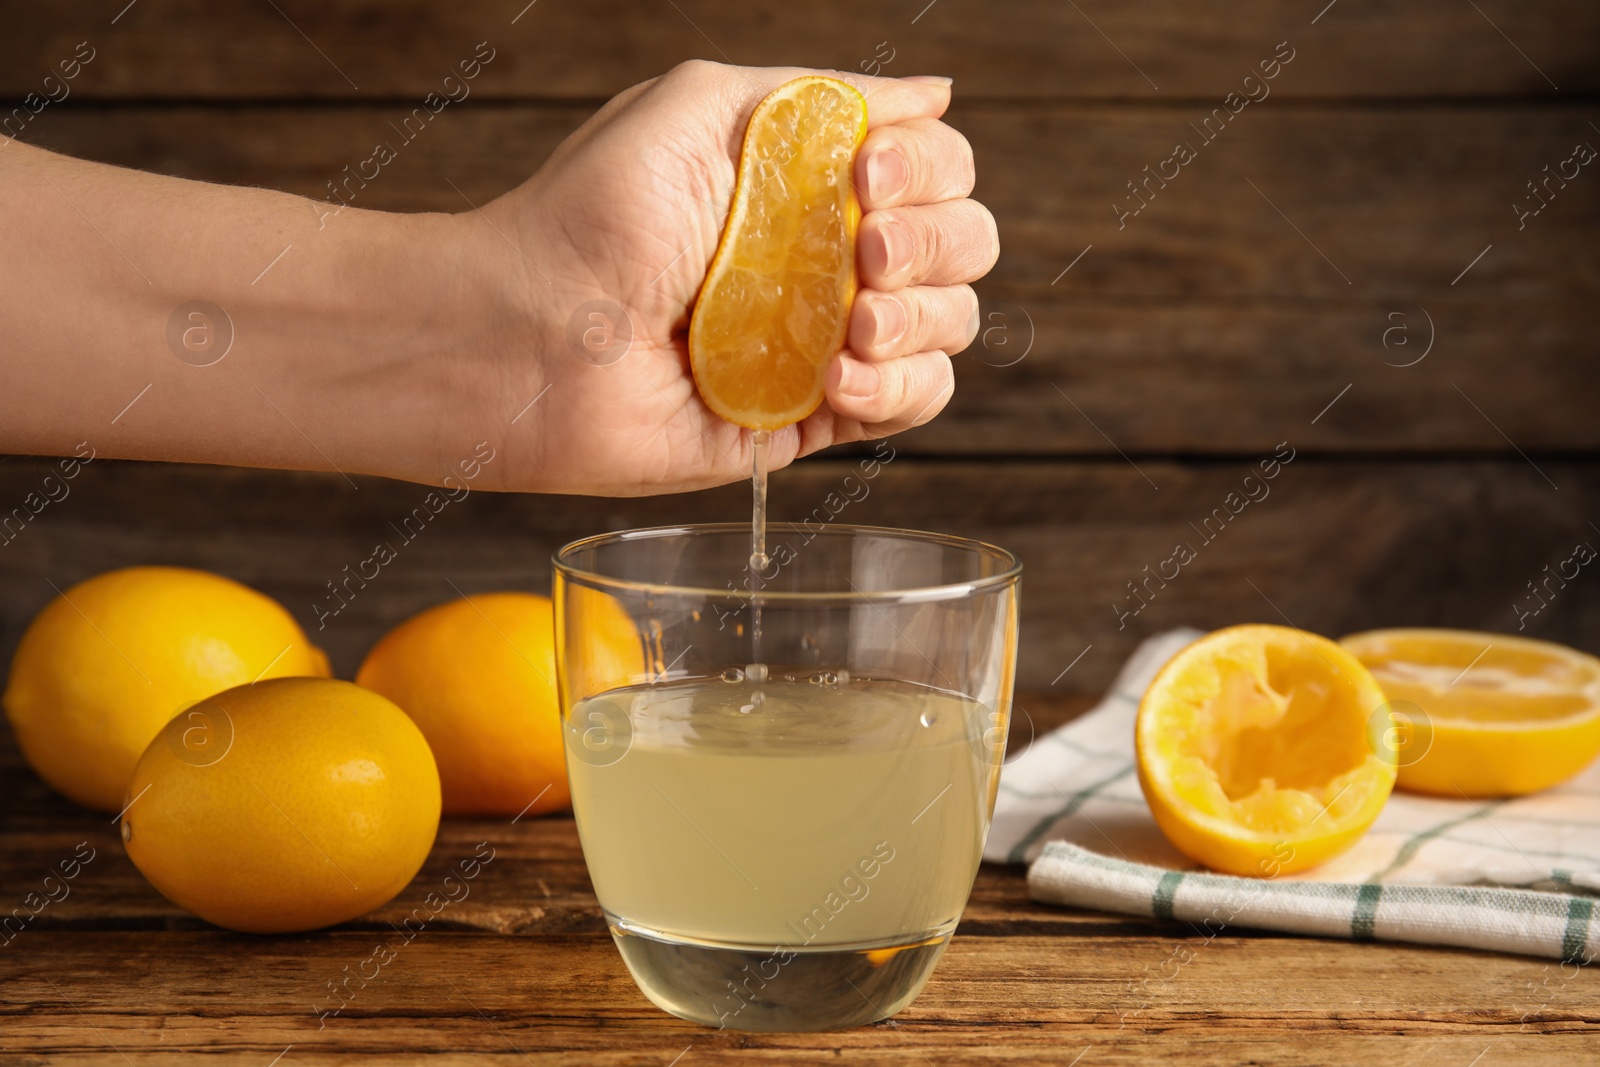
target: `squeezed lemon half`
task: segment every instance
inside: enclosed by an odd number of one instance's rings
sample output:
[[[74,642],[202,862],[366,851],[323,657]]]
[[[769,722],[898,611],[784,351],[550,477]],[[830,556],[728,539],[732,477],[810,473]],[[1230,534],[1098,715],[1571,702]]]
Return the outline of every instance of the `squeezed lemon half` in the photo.
[[[828,364],[844,345],[856,284],[854,242],[861,214],[852,183],[853,155],[866,134],[867,108],[863,95],[842,80],[810,75],[782,84],[758,104],[746,129],[728,221],[696,303],[688,339],[692,370],[701,398],[719,416],[748,429],[775,430],[799,421],[821,405]]]
[[[1548,788],[1577,774],[1600,754],[1600,659],[1554,643],[1499,634],[1437,629],[1387,629],[1346,636],[1340,643],[1373,672],[1393,706],[1400,745],[1398,784],[1401,789],[1449,797],[1487,797],[1521,795]]]
[[[1159,828],[1180,852],[1213,869],[1243,876],[1271,877],[1312,867],[1349,848],[1375,821],[1395,783],[1395,759],[1385,695],[1369,670],[1336,643],[1317,635],[1280,626],[1241,625],[1214,632],[1183,649],[1157,674],[1141,702],[1136,727],[1136,757],[1140,783]]]

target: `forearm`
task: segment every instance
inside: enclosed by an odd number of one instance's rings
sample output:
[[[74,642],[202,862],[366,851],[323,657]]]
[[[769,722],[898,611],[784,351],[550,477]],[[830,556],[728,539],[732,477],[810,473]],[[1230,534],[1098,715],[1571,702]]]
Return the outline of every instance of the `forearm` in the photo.
[[[755,435],[721,418],[697,396],[685,334],[734,191],[742,132],[761,99],[808,70],[728,67],[695,60],[627,91],[591,118],[522,185],[461,215],[391,215],[254,189],[201,184],[67,159],[0,137],[0,450],[362,472],[435,484],[494,449],[497,458],[473,483],[477,489],[628,495],[700,489],[748,476]],[[771,436],[769,462],[775,468],[829,445],[885,436],[932,418],[954,389],[949,355],[970,344],[980,319],[969,283],[989,269],[999,249],[992,218],[972,200],[971,148],[939,119],[950,99],[949,80],[845,77],[872,101],[854,178],[864,209],[857,237],[858,292],[844,351],[831,357],[824,404]]]
[[[439,457],[471,454],[474,442],[493,435],[462,424],[461,410],[485,405],[494,383],[468,380],[454,354],[527,332],[512,279],[520,274],[467,229],[470,218],[344,210],[280,193],[191,182],[68,159],[14,142],[0,145],[0,359],[6,381],[0,392],[0,450],[68,455],[84,440],[101,456],[384,473],[435,482],[448,472]]]

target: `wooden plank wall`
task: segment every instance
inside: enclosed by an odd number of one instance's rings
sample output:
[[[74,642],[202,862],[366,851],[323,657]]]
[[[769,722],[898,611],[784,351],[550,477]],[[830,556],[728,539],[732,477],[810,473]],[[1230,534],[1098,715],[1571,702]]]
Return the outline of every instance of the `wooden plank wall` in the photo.
[[[5,0],[0,5],[0,100],[19,101],[85,40],[96,50],[64,98],[30,121],[23,139],[77,155],[202,179],[269,186],[315,197],[482,40],[497,53],[472,90],[363,193],[370,208],[460,210],[459,189],[480,204],[521,181],[610,94],[688,58],[954,75],[957,101],[949,116],[977,150],[980,196],[998,216],[1004,255],[983,286],[984,341],[958,360],[958,395],[943,418],[895,440],[896,458],[841,521],[922,527],[983,537],[1016,549],[1025,560],[1022,687],[1097,692],[1140,636],[1171,625],[1287,620],[1331,634],[1380,625],[1435,624],[1525,632],[1600,651],[1600,577],[1586,571],[1540,604],[1527,591],[1584,540],[1600,547],[1599,172],[1584,171],[1521,227],[1512,205],[1581,141],[1600,146],[1600,6],[1578,0],[1529,5],[1451,0],[1196,4],[965,0],[788,3],[349,0],[220,6],[185,0],[37,5]],[[362,478],[356,491],[335,476],[97,462],[0,554],[0,654],[58,587],[114,565],[161,561],[216,568],[279,596],[312,629],[318,592],[420,499],[419,487]],[[447,512],[318,636],[347,676],[376,636],[407,613],[465,590],[548,587],[546,557],[562,541],[606,528],[743,515],[746,491],[739,487],[654,501],[472,496]],[[844,475],[843,459],[823,455],[773,478],[775,518],[807,515]],[[1281,442],[1294,460],[1211,541],[1196,529]],[[1195,130],[1262,61],[1293,53],[1267,88],[1209,142]],[[42,460],[0,462],[0,505],[7,511],[43,479]],[[1184,541],[1198,550],[1177,578],[1135,600],[1128,591]],[[1128,191],[1181,140],[1198,148],[1177,179]]]

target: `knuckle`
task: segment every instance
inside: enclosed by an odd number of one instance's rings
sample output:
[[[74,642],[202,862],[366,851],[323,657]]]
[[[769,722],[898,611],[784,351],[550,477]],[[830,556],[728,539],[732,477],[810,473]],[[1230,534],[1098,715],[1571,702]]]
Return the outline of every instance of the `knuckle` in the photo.
[[[914,412],[914,425],[920,425],[930,420],[943,410],[954,390],[954,378],[952,365],[949,358],[940,353],[927,361],[928,366],[923,370],[923,389],[919,390],[919,396],[926,398],[919,406],[920,410]]]
[[[971,277],[978,277],[988,272],[997,261],[999,253],[999,240],[997,224],[991,212],[983,205],[975,201],[967,200],[962,202],[965,216],[963,230],[966,235],[963,267],[970,267]]]
[[[907,369],[906,382],[903,399],[909,401],[916,396],[932,397],[939,385],[937,366],[933,354],[929,353],[911,361]]]
[[[714,78],[720,78],[725,68],[721,64],[701,59],[689,59],[678,63],[665,75],[664,80],[686,86],[696,86],[705,84]]]
[[[923,221],[918,223],[920,232],[918,242],[922,255],[914,273],[914,281],[940,278],[944,275],[951,248],[948,227],[933,221]]]
[[[964,135],[952,129],[955,140],[958,168],[958,176],[956,192],[958,196],[966,196],[972,192],[975,186],[975,157],[970,143]]]
[[[886,418],[905,407],[914,390],[914,369],[892,363],[893,371],[885,375],[884,386],[880,394],[880,412]]]
[[[925,125],[909,126],[896,133],[896,141],[905,153],[912,176],[912,193],[917,203],[933,203],[965,197],[972,191],[975,181],[975,166],[971,147],[964,135],[938,120],[929,120]]]
[[[915,131],[905,131],[897,134],[896,141],[905,157],[909,175],[906,197],[910,203],[924,203],[937,194],[937,154],[930,151],[926,135]]]
[[[989,210],[981,204],[978,204],[986,230],[987,242],[986,256],[984,266],[985,271],[993,267],[997,261],[1000,253],[1000,240],[997,221]]]
[[[917,351],[928,333],[930,316],[925,297],[913,288],[909,288],[891,297],[899,302],[906,312],[906,328],[901,342],[897,347],[907,351]]]
[[[977,297],[971,286],[962,284],[960,298],[953,303],[959,317],[951,333],[958,338],[957,344],[953,346],[952,353],[962,351],[971,345],[978,334],[980,323],[980,310]]]

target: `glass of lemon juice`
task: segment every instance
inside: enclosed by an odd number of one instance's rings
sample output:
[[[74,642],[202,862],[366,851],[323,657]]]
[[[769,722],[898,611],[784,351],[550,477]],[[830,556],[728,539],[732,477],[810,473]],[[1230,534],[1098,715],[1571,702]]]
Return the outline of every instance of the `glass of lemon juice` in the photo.
[[[769,524],[766,568],[750,570],[750,526],[729,524],[628,531],[585,539],[560,550],[555,559],[556,641],[567,759],[575,816],[593,886],[625,963],[646,997],[673,1015],[718,1027],[759,1031],[827,1029],[872,1022],[894,1014],[915,999],[949,942],[972,886],[991,816],[1008,723],[1015,663],[1019,561],[1001,548],[950,536],[863,527]]]

